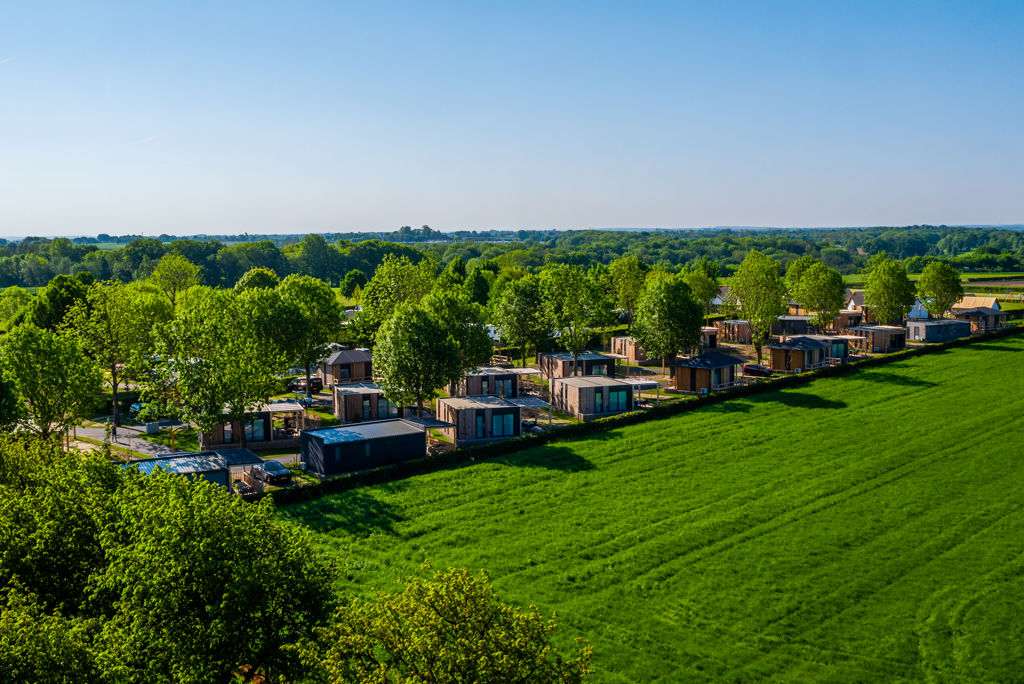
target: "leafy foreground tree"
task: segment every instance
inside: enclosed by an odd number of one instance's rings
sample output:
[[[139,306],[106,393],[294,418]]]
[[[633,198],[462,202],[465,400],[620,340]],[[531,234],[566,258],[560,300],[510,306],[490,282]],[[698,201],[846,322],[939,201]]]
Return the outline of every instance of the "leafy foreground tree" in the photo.
[[[341,332],[343,311],[340,303],[333,289],[324,281],[311,276],[297,275],[290,275],[283,280],[277,289],[285,301],[299,310],[301,316],[291,322],[290,328],[295,340],[295,358],[306,371],[307,389],[308,396],[312,371],[318,361],[326,356],[329,350],[329,344],[337,339]]]
[[[426,259],[415,265],[408,257],[388,254],[377,268],[373,276],[361,291],[360,298],[362,309],[354,321],[358,337],[365,342],[372,342],[375,338],[378,330],[402,303],[410,302],[417,303],[431,291],[434,278],[434,265]]]
[[[626,314],[627,329],[631,329],[633,321],[636,304],[644,285],[647,267],[636,255],[630,254],[614,260],[609,264],[609,272],[614,301],[614,305]]]
[[[814,322],[822,333],[832,323],[842,309],[844,302],[846,289],[841,274],[836,270],[817,260],[804,270],[792,293],[793,297],[809,311],[814,312]]]
[[[435,573],[432,581],[412,580],[400,594],[380,594],[375,602],[352,601],[336,611],[333,626],[320,632],[324,652],[313,651],[312,661],[322,665],[322,682],[425,682],[448,683],[465,682],[498,683],[515,682],[548,683],[579,682],[591,671],[592,647],[580,642],[569,654],[562,654],[550,640],[557,628],[557,616],[546,621],[534,605],[527,612],[499,600],[486,573],[478,579],[465,570],[451,569]]]
[[[449,383],[457,381],[462,371],[462,362],[458,343],[435,316],[418,304],[402,304],[380,329],[377,344],[374,349],[374,376],[387,398],[398,403],[416,403],[418,416],[422,416],[424,403],[432,399],[437,390]]]
[[[877,320],[883,323],[900,322],[904,319],[916,300],[915,289],[907,274],[905,266],[902,262],[890,258],[886,252],[880,252],[871,259],[867,276],[864,300],[866,306],[872,310]]]
[[[559,343],[573,355],[573,374],[577,375],[578,357],[586,348],[591,338],[593,327],[602,322],[605,305],[598,287],[581,267],[576,265],[557,264],[546,267],[540,274],[544,305],[544,311],[550,325],[559,331]]]
[[[459,346],[460,372],[467,372],[489,361],[493,351],[493,344],[485,326],[485,309],[470,298],[468,293],[461,289],[443,290],[435,288],[421,303],[426,309],[456,341]]]
[[[536,276],[527,275],[506,285],[493,303],[493,316],[494,323],[503,338],[521,350],[522,366],[526,367],[526,351],[529,344],[536,346],[550,332],[550,327],[544,315],[541,285]]]
[[[172,305],[176,305],[178,299],[181,294],[190,288],[201,283],[200,268],[180,254],[172,252],[163,256],[160,260],[150,276],[150,280],[167,296]]]
[[[22,324],[0,339],[0,368],[13,384],[18,400],[26,408],[19,418],[20,426],[47,439],[62,434],[88,416],[98,404],[102,393],[102,374],[94,361],[87,356],[78,340],[27,324]]]
[[[74,681],[107,682],[229,682],[237,675],[300,680],[308,674],[299,648],[317,628],[325,625],[333,604],[329,567],[314,550],[306,533],[274,522],[270,501],[248,504],[213,483],[160,472],[146,477],[133,470],[120,470],[101,455],[60,451],[43,442],[0,440],[0,634],[0,668],[5,682]]]
[[[934,261],[925,266],[917,285],[917,290],[930,314],[934,317],[941,318],[963,297],[964,293],[960,272],[946,262],[942,261]]]
[[[737,299],[745,317],[749,321],[752,341],[757,357],[757,363],[761,362],[763,345],[770,337],[772,324],[787,310],[787,288],[780,273],[780,266],[774,259],[756,250],[752,250],[744,259],[733,278],[729,293]]]
[[[656,271],[647,280],[637,303],[636,318],[633,334],[638,343],[651,358],[661,358],[664,367],[665,359],[673,357],[681,350],[694,348],[699,345],[703,310],[694,297],[683,274],[670,274]]]

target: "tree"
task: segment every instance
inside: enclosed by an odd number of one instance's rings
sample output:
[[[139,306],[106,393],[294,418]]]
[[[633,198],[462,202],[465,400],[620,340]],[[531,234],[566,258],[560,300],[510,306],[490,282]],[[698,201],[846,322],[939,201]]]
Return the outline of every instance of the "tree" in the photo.
[[[388,399],[397,403],[417,403],[417,416],[422,416],[424,402],[433,398],[437,390],[459,379],[462,367],[458,343],[444,326],[421,305],[408,303],[400,305],[380,329],[373,355],[373,368],[375,379]]]
[[[877,320],[884,323],[902,321],[916,301],[915,289],[909,278],[902,262],[894,260],[884,251],[873,256],[869,264],[864,298],[866,306],[871,309]]]
[[[309,392],[311,373],[317,362],[328,354],[330,343],[335,342],[341,333],[343,309],[335,293],[327,283],[311,276],[291,275],[284,279],[278,288],[284,300],[295,306],[301,313],[301,319],[294,324],[292,331],[295,341],[296,358],[301,366],[306,369],[307,393]]]
[[[90,633],[95,627],[91,620],[67,618],[59,614],[48,614],[33,595],[25,595],[12,588],[0,602],[0,672],[4,673],[3,681],[12,684],[62,684],[79,681],[100,682],[101,674],[96,665],[90,642]]]
[[[709,259],[705,255],[682,274],[693,295],[702,306],[705,318],[711,314],[711,302],[718,294],[720,290],[719,274],[720,268],[718,263]]]
[[[787,311],[787,289],[780,274],[779,264],[775,260],[756,250],[752,250],[747,255],[737,270],[731,282],[730,291],[740,303],[744,315],[750,324],[752,342],[756,353],[758,363],[761,363],[763,343],[770,337],[772,324]]]
[[[189,288],[200,284],[200,268],[178,253],[169,253],[160,258],[150,277],[151,281],[168,297],[172,305],[176,305],[179,295]]]
[[[846,288],[841,275],[838,271],[819,261],[816,261],[804,270],[791,295],[807,310],[814,312],[814,322],[822,332],[830,325],[843,308]]]
[[[21,310],[29,305],[33,299],[33,295],[23,288],[16,286],[9,286],[0,293],[0,323],[4,323],[8,321],[13,317]]]
[[[673,356],[681,350],[695,347],[700,343],[702,315],[701,307],[694,297],[682,274],[674,275],[662,272],[657,272],[648,277],[636,306],[636,321],[633,332],[634,338],[650,357],[665,359]]]
[[[460,370],[464,373],[488,362],[493,352],[493,344],[485,326],[485,312],[481,305],[471,300],[466,292],[436,289],[424,299],[422,304],[426,309],[454,339],[459,346]]]
[[[588,279],[585,271],[579,265],[555,264],[547,267],[540,273],[545,314],[549,324],[559,332],[559,341],[573,356],[573,375],[577,373],[578,357],[586,348],[591,338],[599,296],[595,291],[593,282]]]
[[[340,293],[345,297],[352,298],[357,288],[361,288],[365,286],[368,281],[366,274],[362,271],[358,269],[351,269],[345,276],[340,285]]]
[[[7,377],[4,371],[0,368],[0,433],[8,433],[15,427],[23,412],[23,407],[17,393],[17,388],[14,382]]]
[[[271,289],[276,288],[280,281],[276,273],[271,269],[263,267],[254,267],[247,271],[235,284],[235,289],[239,291],[252,288],[267,289]]]
[[[543,312],[543,300],[540,280],[535,276],[527,275],[506,285],[494,303],[492,317],[500,335],[509,342],[521,349],[522,359],[522,366],[526,367],[526,353],[527,345],[532,343],[536,346],[549,332],[550,328]]]
[[[965,295],[961,279],[961,273],[945,261],[933,261],[925,266],[923,270],[917,285],[917,290],[930,314],[937,318],[941,318]]]
[[[481,269],[477,267],[472,269],[466,277],[463,286],[465,290],[474,302],[481,305],[487,305],[490,289],[494,279],[494,274],[490,271]]]
[[[153,343],[152,328],[171,319],[173,311],[167,301],[159,297],[148,296],[145,290],[137,285],[126,285],[116,281],[102,281],[93,284],[84,300],[77,303],[69,312],[65,326],[68,334],[76,336],[90,355],[107,371],[112,391],[112,416],[114,425],[120,425],[119,391],[124,367],[137,355],[145,357],[151,353]]]
[[[407,257],[388,254],[377,268],[373,276],[362,290],[360,297],[362,308],[355,321],[360,337],[368,341],[372,341],[381,325],[386,321],[400,304],[407,302],[417,303],[430,292],[433,282],[433,265],[426,261],[415,264]]]
[[[591,671],[592,649],[586,642],[580,643],[568,654],[563,654],[551,641],[557,627],[557,615],[547,621],[534,605],[527,611],[501,601],[494,591],[489,576],[475,577],[465,570],[453,569],[435,573],[432,580],[409,580],[399,594],[379,594],[374,602],[354,600],[337,609],[332,626],[320,632],[323,651],[314,651],[309,660],[321,668],[326,683],[415,681],[444,683],[467,682],[579,682]]]
[[[91,273],[83,272],[75,276],[57,275],[38,294],[27,307],[22,308],[11,322],[12,326],[23,323],[27,323],[50,330],[57,330],[63,322],[68,311],[78,302],[84,300],[87,292],[94,279]]]
[[[7,334],[0,343],[3,370],[15,386],[18,398],[26,407],[26,413],[18,420],[22,426],[46,439],[62,434],[88,416],[97,405],[101,396],[102,374],[94,362],[87,356],[78,340],[30,325],[21,325]]]
[[[615,306],[623,311],[626,316],[627,328],[631,328],[633,321],[633,315],[637,300],[644,285],[646,274],[646,265],[638,259],[636,255],[630,254],[612,261],[609,266],[613,302]]]
[[[806,254],[789,262],[786,268],[785,280],[788,292],[792,297],[798,289],[800,282],[805,272],[818,262],[813,256]]]

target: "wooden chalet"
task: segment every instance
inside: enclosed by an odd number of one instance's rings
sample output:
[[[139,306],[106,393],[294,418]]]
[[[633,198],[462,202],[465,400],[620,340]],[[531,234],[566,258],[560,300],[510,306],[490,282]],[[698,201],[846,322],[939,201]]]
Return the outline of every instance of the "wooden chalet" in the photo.
[[[847,332],[853,340],[853,346],[864,351],[878,353],[886,353],[901,350],[906,347],[906,328],[897,326],[879,325],[863,325],[850,328]]]
[[[776,335],[804,335],[813,332],[814,327],[812,323],[813,316],[804,314],[798,315],[786,314],[779,317],[771,326],[771,334]]]
[[[736,367],[742,365],[743,361],[736,357],[716,352],[706,352],[699,355],[675,361],[671,368],[672,386],[676,391],[701,394],[729,388],[742,384],[736,372]]]
[[[552,352],[538,354],[538,363],[542,375],[547,378],[556,378],[569,377],[575,375],[601,375],[611,377],[615,377],[615,361],[614,357],[592,352],[585,352],[578,355],[576,373],[573,372],[573,355],[568,352]]]
[[[404,408],[386,398],[382,390],[375,383],[355,383],[343,385],[335,385],[332,390],[334,416],[343,423],[347,423],[405,417],[405,412]]]
[[[807,336],[797,336],[767,346],[769,366],[776,372],[791,373],[798,373],[829,365],[829,360],[831,348],[829,343],[823,339]]]
[[[745,320],[736,319],[732,320],[721,320],[715,322],[715,326],[718,332],[718,339],[721,341],[735,342],[741,344],[748,344],[751,340],[752,333],[749,321]]]
[[[588,421],[633,410],[635,401],[633,385],[627,382],[608,377],[593,376],[562,377],[551,382],[552,405],[559,410],[574,416],[579,420]]]
[[[907,332],[909,340],[924,342],[941,342],[968,336],[971,332],[971,325],[968,320],[954,319],[930,319],[926,320],[909,320],[907,324]]]
[[[488,366],[477,368],[473,371],[468,373],[457,383],[446,386],[446,391],[453,396],[492,395],[507,398],[514,398],[519,397],[523,379],[529,376],[540,374],[540,370],[533,368],[509,368]]]
[[[298,446],[298,437],[302,425],[303,407],[294,401],[278,401],[263,405],[259,410],[249,413],[245,421],[233,421],[218,425],[210,432],[203,435],[203,442],[207,448],[221,449],[241,446],[243,432],[245,439],[245,447],[254,450],[286,448]]]
[[[519,436],[522,431],[522,407],[519,402],[492,395],[472,395],[440,398],[436,400],[436,415],[438,419],[454,426],[446,429],[456,446],[471,442],[479,442],[509,438]]]
[[[968,322],[972,333],[981,333],[995,330],[1005,327],[1008,313],[995,308],[981,307],[970,309],[953,310],[952,315],[956,319],[964,320]]]
[[[367,349],[354,349],[350,350],[337,350],[318,363],[317,374],[322,380],[326,387],[331,385],[372,381],[372,353]]]

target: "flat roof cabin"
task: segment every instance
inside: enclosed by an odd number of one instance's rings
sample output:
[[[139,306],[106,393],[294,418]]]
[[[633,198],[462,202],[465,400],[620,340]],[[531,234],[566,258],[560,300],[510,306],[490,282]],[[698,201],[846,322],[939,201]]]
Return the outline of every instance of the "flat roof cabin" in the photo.
[[[192,480],[206,480],[230,489],[232,481],[240,477],[242,472],[250,470],[252,466],[262,464],[263,460],[247,449],[224,449],[193,452],[179,452],[123,464],[123,468],[137,468],[141,473],[149,475],[159,469],[176,474],[182,474]]]
[[[983,307],[963,310],[954,310],[952,314],[954,318],[967,321],[970,326],[971,332],[985,332],[999,329],[1005,326],[1006,319],[1008,318],[1008,313],[995,308]]]
[[[798,336],[767,346],[769,365],[775,371],[787,373],[798,373],[829,365],[830,346],[828,342],[821,339],[804,336]]]
[[[631,411],[634,407],[633,384],[609,377],[593,376],[578,376],[553,379],[551,385],[552,404],[556,409],[574,416],[579,420],[587,421]]]
[[[672,364],[671,373],[673,388],[681,392],[700,394],[721,390],[741,384],[737,377],[736,366],[742,365],[743,361],[736,357],[716,352],[707,352],[685,359],[678,360]]]
[[[895,326],[880,325],[876,326],[862,326],[851,327],[847,332],[854,340],[854,346],[865,351],[880,353],[886,353],[906,348],[906,328]]]
[[[302,432],[300,443],[300,454],[309,471],[320,477],[325,477],[375,468],[420,458],[426,456],[427,436],[424,428],[401,419],[390,419],[351,424]]]
[[[334,416],[342,422],[346,423],[404,417],[404,408],[386,398],[382,390],[375,383],[355,383],[343,385],[335,385],[332,392]]]
[[[751,337],[751,330],[749,320],[733,319],[731,320],[723,320],[715,322],[715,326],[719,333],[719,339],[721,340],[745,344],[750,343]]]
[[[522,428],[522,407],[511,400],[492,395],[471,395],[466,396],[438,398],[436,404],[436,416],[440,420],[453,425],[448,431],[455,445],[459,446],[468,442],[480,442],[506,439],[520,435]]]
[[[568,352],[552,352],[539,354],[537,358],[542,375],[548,378],[559,378],[573,376],[573,355]],[[615,358],[592,352],[585,352],[580,354],[577,360],[577,375],[599,375],[611,377],[615,377]]]
[[[813,317],[809,315],[794,315],[788,314],[780,316],[771,326],[771,334],[776,335],[803,335],[813,331],[813,326],[811,322]]]
[[[448,385],[445,390],[452,396],[492,395],[507,398],[515,398],[519,396],[521,377],[540,374],[540,370],[533,368],[507,368],[488,366],[478,368],[468,373],[457,383]]]
[[[916,341],[929,342],[940,342],[969,336],[971,332],[971,326],[969,320],[949,319],[930,319],[926,320],[911,320],[907,322],[908,339]]]

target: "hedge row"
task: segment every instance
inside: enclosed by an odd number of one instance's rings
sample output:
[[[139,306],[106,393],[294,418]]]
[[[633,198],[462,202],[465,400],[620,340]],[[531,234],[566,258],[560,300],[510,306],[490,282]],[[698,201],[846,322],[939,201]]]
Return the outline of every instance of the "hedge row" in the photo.
[[[284,505],[305,501],[367,485],[390,482],[414,475],[437,471],[467,463],[492,459],[557,441],[583,437],[652,420],[659,420],[737,398],[805,385],[819,378],[840,376],[857,372],[861,369],[882,365],[983,341],[1021,334],[1024,327],[1012,327],[994,332],[857,360],[838,366],[823,368],[801,374],[778,377],[713,394],[701,395],[685,401],[599,419],[591,422],[565,426],[542,432],[475,446],[467,446],[443,453],[367,471],[334,477],[315,484],[274,491],[270,494],[278,505]]]

